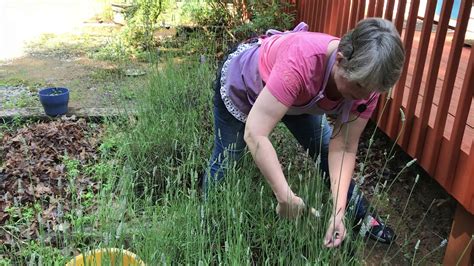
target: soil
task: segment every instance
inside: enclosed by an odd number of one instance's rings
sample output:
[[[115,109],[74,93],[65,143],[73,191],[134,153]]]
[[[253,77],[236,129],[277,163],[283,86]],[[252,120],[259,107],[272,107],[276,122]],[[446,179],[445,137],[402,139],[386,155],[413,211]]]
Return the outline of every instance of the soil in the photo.
[[[92,213],[96,209],[97,203],[92,195],[97,194],[100,186],[98,180],[90,177],[86,170],[87,165],[92,165],[96,162],[98,157],[97,153],[100,137],[100,126],[93,123],[88,123],[83,119],[63,118],[57,120],[43,123],[28,124],[16,131],[6,131],[2,137],[0,143],[0,189],[4,192],[0,200],[0,225],[4,225],[8,220],[9,230],[0,230],[0,239],[1,251],[7,251],[14,254],[12,258],[19,257],[17,244],[42,238],[47,245],[58,246],[58,233],[64,233],[71,226],[70,219],[66,219],[65,215],[77,215],[78,220],[84,214]],[[32,206],[36,211],[35,217],[30,217],[28,222],[20,222],[25,216],[25,209]],[[90,201],[86,204],[78,203],[77,197],[83,201]]]
[[[9,63],[1,67],[0,79],[13,79],[12,84],[3,87],[12,89],[23,83],[21,87],[28,86],[30,91],[34,92],[42,87],[51,86],[63,86],[71,89],[72,98],[69,107],[94,107],[103,106],[110,100],[113,93],[113,84],[102,84],[93,78],[94,74],[100,71],[113,71],[115,66],[107,62],[94,61],[83,57],[79,57],[72,60],[65,60],[58,58],[50,58],[34,56],[29,55],[25,57],[13,60]],[[32,100],[31,105],[38,106],[39,102]]]
[[[70,99],[69,106],[74,108],[103,107],[118,103],[123,97],[133,98],[135,93],[145,84],[146,80],[140,76],[148,74],[145,70],[147,63],[135,61],[125,63],[96,59],[88,55],[95,53],[110,40],[119,29],[115,24],[89,23],[82,28],[81,33],[66,36],[58,35],[53,35],[30,45],[25,56],[8,60],[0,63],[0,91],[9,90],[13,92],[27,88],[29,95],[22,95],[24,101],[18,104],[6,104],[6,108],[36,107],[41,105],[36,96],[37,91],[44,87],[67,87],[70,91]],[[0,93],[0,102],[6,102],[5,93]],[[88,42],[86,48],[79,48],[84,42]],[[88,34],[85,38],[81,39],[81,34]]]
[[[395,265],[411,265],[413,261],[428,265],[442,264],[447,241],[456,205],[456,201],[432,178],[416,163],[401,172],[405,165],[413,159],[395,145],[395,159],[390,161],[385,170],[381,174],[382,164],[386,161],[384,153],[389,152],[394,142],[378,129],[368,158],[369,163],[365,172],[365,182],[360,186],[372,203],[377,205],[377,211],[395,231],[398,237],[393,245],[379,244],[369,241],[369,246],[374,246],[374,252],[367,251],[370,253],[366,264],[373,265],[379,265],[383,263]],[[358,160],[362,161],[367,153],[367,149],[371,135],[374,131],[375,125],[371,122],[364,132],[360,142]],[[394,184],[391,189],[382,195],[387,198],[388,202],[377,201],[374,196],[377,185],[385,182]],[[415,248],[419,240],[419,245],[414,259]],[[394,258],[387,262],[387,258]],[[420,260],[425,257],[422,262]],[[418,180],[415,184],[418,175]]]

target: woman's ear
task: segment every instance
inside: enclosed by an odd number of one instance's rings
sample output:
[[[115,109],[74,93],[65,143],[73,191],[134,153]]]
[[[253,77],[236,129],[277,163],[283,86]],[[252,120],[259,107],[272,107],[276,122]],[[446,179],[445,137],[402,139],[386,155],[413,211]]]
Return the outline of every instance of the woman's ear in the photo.
[[[345,58],[341,52],[337,52],[336,57],[336,62],[340,63],[344,58]]]

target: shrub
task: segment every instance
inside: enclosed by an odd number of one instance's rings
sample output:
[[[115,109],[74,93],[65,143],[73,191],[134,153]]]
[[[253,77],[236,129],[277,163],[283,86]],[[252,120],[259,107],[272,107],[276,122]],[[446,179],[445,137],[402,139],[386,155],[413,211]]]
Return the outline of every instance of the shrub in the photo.
[[[278,29],[282,30],[290,28],[294,22],[294,16],[284,11],[288,4],[283,4],[278,1],[247,1],[246,5],[239,4],[229,5],[227,0],[205,0],[203,1],[191,1],[185,4],[183,11],[187,16],[191,17],[192,21],[199,27],[204,28],[204,30],[197,31],[199,35],[203,35],[207,37],[206,43],[213,42],[222,43],[222,46],[216,46],[217,50],[208,52],[220,53],[228,45],[242,41],[248,38],[262,34],[268,29]]]

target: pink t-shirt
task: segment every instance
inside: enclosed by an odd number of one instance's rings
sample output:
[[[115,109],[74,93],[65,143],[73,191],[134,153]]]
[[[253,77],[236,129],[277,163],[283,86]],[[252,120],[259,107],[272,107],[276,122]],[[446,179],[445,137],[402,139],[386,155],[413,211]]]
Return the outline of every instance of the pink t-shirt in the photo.
[[[271,94],[287,107],[298,106],[303,106],[312,100],[322,90],[325,85],[326,74],[327,49],[330,42],[339,38],[327,34],[312,32],[298,32],[283,34],[278,34],[264,39],[260,48],[259,65],[259,72]],[[362,118],[369,118],[376,106],[378,95],[369,102],[366,100],[354,100],[350,111]],[[329,111],[337,107],[343,100],[332,101],[324,96],[317,104],[319,108]],[[367,104],[366,110],[359,114],[357,107],[361,104]]]

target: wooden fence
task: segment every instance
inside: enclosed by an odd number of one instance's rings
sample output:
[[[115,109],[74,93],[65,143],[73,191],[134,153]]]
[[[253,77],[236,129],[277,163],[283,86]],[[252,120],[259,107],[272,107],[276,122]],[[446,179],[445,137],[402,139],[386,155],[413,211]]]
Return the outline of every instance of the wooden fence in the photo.
[[[358,21],[367,17],[382,17],[392,21],[401,34],[406,51],[406,62],[400,79],[393,89],[391,94],[383,96],[379,101],[378,109],[373,119],[379,122],[379,128],[395,141],[411,156],[418,159],[418,163],[464,207],[459,206],[454,221],[445,262],[448,263],[456,256],[449,253],[467,243],[474,231],[474,105],[473,101],[474,91],[474,55],[464,43],[472,6],[472,0],[461,0],[458,14],[451,14],[452,7],[460,1],[446,0],[410,0],[286,0],[286,2],[294,4],[297,20],[307,22],[311,31],[317,31],[340,36],[355,26]],[[405,122],[402,127],[400,110],[404,110]],[[468,228],[460,231],[461,236],[452,236],[461,228]]]

